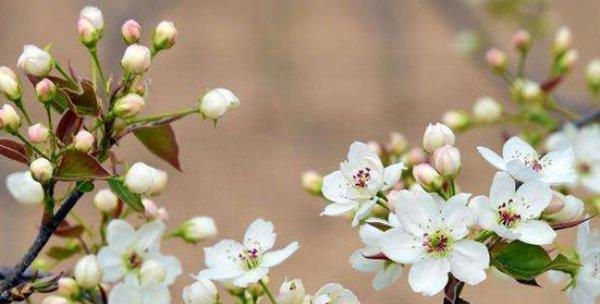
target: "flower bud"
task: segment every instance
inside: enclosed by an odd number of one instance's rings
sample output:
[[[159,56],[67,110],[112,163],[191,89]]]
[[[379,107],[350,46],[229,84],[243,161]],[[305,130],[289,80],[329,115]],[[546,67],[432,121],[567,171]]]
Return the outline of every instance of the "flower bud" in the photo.
[[[204,277],[196,277],[197,281],[191,285],[184,288],[182,295],[185,304],[214,304],[219,303],[218,298],[218,291],[214,283],[208,279]]]
[[[422,148],[416,147],[414,147],[409,150],[405,156],[405,163],[409,166],[413,166],[413,167],[419,164],[426,162],[426,155]]]
[[[93,289],[99,284],[102,273],[96,258],[94,255],[88,255],[81,258],[77,263],[74,269],[74,276],[76,281],[81,288],[86,289]]]
[[[433,157],[434,162],[436,170],[440,173],[445,177],[449,177],[451,178],[456,176],[460,170],[461,166],[461,160],[460,151],[456,147],[450,146],[445,146],[436,150]]]
[[[381,157],[383,155],[384,149],[382,145],[379,142],[375,141],[368,141],[367,144],[368,148],[374,153]]]
[[[424,163],[418,165],[413,168],[413,176],[418,183],[425,189],[429,191],[433,191],[439,189],[442,185],[443,179],[441,175],[429,164]]]
[[[148,194],[152,196],[156,196],[162,194],[166,188],[168,183],[168,174],[164,171],[155,168],[151,168],[152,170],[153,177],[153,181],[152,185]]]
[[[142,204],[144,207],[144,216],[148,219],[155,219],[157,216],[158,212],[158,208],[154,202],[154,201],[146,198],[142,199]]]
[[[24,171],[22,172],[16,172],[9,175],[6,180],[6,185],[11,195],[14,199],[20,203],[30,205],[38,204],[42,203],[44,196],[44,191],[42,185],[38,182],[34,180],[30,171]]]
[[[77,30],[79,37],[81,43],[88,48],[95,48],[100,38],[101,32],[95,28],[91,21],[84,17],[80,17],[77,23]]]
[[[390,141],[388,145],[388,150],[396,154],[400,154],[406,151],[408,144],[406,138],[401,133],[397,132],[391,132],[389,135]]]
[[[571,71],[576,63],[578,58],[578,52],[575,50],[571,49],[567,51],[566,51],[563,56],[560,57],[556,63],[555,69],[557,69],[554,71],[556,75],[563,75]]]
[[[503,109],[501,104],[495,100],[487,96],[485,96],[478,99],[475,103],[473,107],[473,113],[474,117],[477,121],[486,123],[490,123],[494,122],[498,120],[502,114]]]
[[[141,110],[145,105],[144,99],[139,95],[134,93],[130,93],[117,100],[113,108],[114,113],[119,117],[123,119],[130,118],[136,116]]]
[[[297,279],[290,281],[286,281],[280,286],[279,295],[276,301],[281,304],[302,304],[306,294],[302,281]]]
[[[531,45],[531,36],[528,31],[523,30],[519,30],[512,36],[511,40],[514,47],[514,48],[523,53],[527,52],[529,48]]]
[[[45,51],[33,45],[25,45],[23,53],[20,56],[18,60],[17,65],[21,70],[27,74],[40,77],[45,77],[51,70],[53,65],[51,56]]]
[[[42,300],[42,304],[72,304],[72,301],[60,296],[50,295],[52,296],[45,297],[43,301]]]
[[[56,86],[52,81],[47,78],[44,78],[36,84],[35,89],[37,99],[42,102],[45,103],[50,101],[55,97],[56,93]]]
[[[198,216],[183,223],[179,229],[178,235],[182,237],[185,241],[191,243],[195,243],[209,239],[214,238],[217,234],[217,228],[213,219],[209,217],[205,216]]]
[[[172,47],[175,43],[177,36],[177,30],[173,22],[167,21],[162,21],[156,28],[153,34],[152,38],[153,48],[157,51],[168,49]]]
[[[536,101],[540,99],[542,95],[541,87],[540,86],[537,82],[529,80],[528,80],[526,81],[525,81],[521,91],[522,97],[525,101],[532,102]]]
[[[123,24],[121,29],[122,37],[126,44],[130,45],[132,44],[136,44],[139,40],[141,36],[141,27],[139,23],[132,19],[129,19]]]
[[[162,207],[157,210],[156,219],[162,221],[162,222],[166,222],[169,221],[170,216],[168,211],[166,208]]]
[[[210,91],[203,96],[200,100],[200,112],[203,117],[216,121],[230,110],[236,108],[241,104],[239,98],[234,95],[234,93],[227,89],[223,88],[215,88]]]
[[[45,143],[48,140],[50,133],[49,129],[44,125],[40,123],[38,123],[29,127],[27,131],[28,133],[28,138],[32,143],[37,144]]]
[[[568,222],[578,220],[585,211],[585,206],[582,200],[576,197],[570,195],[566,196],[558,192],[553,191],[553,197],[549,206],[544,210],[543,217],[549,221],[558,222]]]
[[[590,62],[586,68],[586,82],[589,89],[593,94],[597,94],[600,90],[600,59],[595,59]]]
[[[141,74],[145,72],[149,69],[151,62],[151,56],[150,51],[147,47],[136,44],[128,46],[126,50],[122,59],[122,66],[124,70],[128,73],[135,74]]]
[[[302,186],[308,193],[316,195],[321,195],[321,189],[323,182],[323,177],[317,172],[313,170],[307,170],[302,173],[301,178],[301,182]]]
[[[146,260],[142,265],[140,271],[140,279],[142,284],[147,282],[162,283],[166,276],[166,267],[161,263],[157,261],[153,260]]]
[[[58,288],[57,292],[59,295],[70,299],[78,297],[80,293],[80,289],[77,283],[73,278],[67,277],[63,277],[58,280]]]
[[[53,170],[53,166],[51,162],[45,158],[38,158],[31,163],[29,168],[31,172],[34,179],[41,183],[44,183],[52,178]]]
[[[20,99],[22,95],[22,88],[19,79],[15,73],[8,67],[2,66],[0,69],[0,93],[10,100],[15,101]]]
[[[84,18],[88,20],[92,25],[94,28],[100,32],[102,32],[102,31],[104,27],[104,22],[102,13],[97,7],[87,6],[80,11],[80,18]]]
[[[168,180],[168,175],[163,171],[149,166],[141,162],[137,162],[129,170],[125,178],[125,185],[134,193],[156,195],[161,193],[166,187]]]
[[[463,130],[467,128],[470,124],[471,120],[469,116],[465,111],[459,110],[453,110],[445,112],[442,118],[443,123],[450,127],[453,130]]]
[[[508,59],[506,53],[497,49],[493,48],[488,50],[486,54],[486,61],[491,70],[495,73],[501,74],[505,72],[508,64]]]
[[[89,132],[85,130],[80,130],[75,136],[73,140],[73,144],[75,149],[80,152],[85,153],[86,153],[93,147],[95,140],[94,135]]]
[[[18,131],[19,127],[20,127],[21,121],[19,116],[11,105],[4,104],[0,111],[0,128],[4,129],[10,133]]]
[[[440,123],[436,123],[435,125],[429,124],[424,134],[423,141],[423,147],[427,152],[432,153],[438,148],[447,145],[453,145],[455,141],[455,136],[453,132],[449,127],[445,125]]]
[[[104,214],[110,214],[114,212],[117,208],[119,199],[111,190],[107,189],[101,189],[95,194],[93,201],[94,206],[101,212]]]
[[[554,41],[552,47],[552,49],[554,56],[559,56],[565,53],[569,49],[571,48],[572,40],[572,34],[569,28],[563,26],[563,27],[559,28],[554,37]]]

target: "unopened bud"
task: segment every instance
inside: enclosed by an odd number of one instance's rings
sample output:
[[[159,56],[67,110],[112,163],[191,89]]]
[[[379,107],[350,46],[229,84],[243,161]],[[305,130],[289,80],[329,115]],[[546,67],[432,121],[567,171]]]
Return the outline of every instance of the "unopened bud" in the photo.
[[[277,303],[284,304],[302,304],[306,294],[302,281],[297,279],[290,281],[286,281],[280,286],[279,295],[277,299]]]
[[[323,177],[317,172],[313,170],[307,170],[302,173],[301,178],[301,182],[302,186],[305,190],[311,194],[317,195],[321,195],[321,189],[323,182]]]
[[[47,78],[44,78],[36,84],[35,88],[36,96],[38,100],[44,103],[51,101],[55,97],[56,93],[56,86],[52,81]]]
[[[218,231],[214,221],[212,218],[205,216],[200,216],[189,220],[183,223],[179,229],[178,235],[182,237],[185,241],[191,243],[195,243],[216,237]]]
[[[443,123],[450,127],[453,130],[457,130],[457,131],[466,129],[470,125],[471,121],[469,114],[464,111],[460,110],[452,110],[445,113],[442,118]]]
[[[151,168],[152,170],[153,177],[153,181],[152,185],[148,194],[152,196],[156,196],[162,194],[166,188],[168,184],[168,174],[164,171],[155,168]]]
[[[61,296],[50,295],[52,296],[45,297],[43,301],[42,300],[42,304],[73,304],[71,303],[73,302],[68,299]]]
[[[57,293],[61,296],[63,296],[70,299],[78,297],[80,293],[80,289],[77,283],[73,278],[67,277],[63,277],[58,280],[58,288]]]
[[[99,284],[100,280],[102,274],[98,263],[96,257],[93,255],[88,255],[81,258],[77,263],[74,269],[74,276],[76,281],[81,288],[86,289],[93,289]]]
[[[475,103],[473,107],[473,113],[474,117],[477,121],[486,123],[490,123],[494,122],[498,120],[502,114],[503,109],[501,104],[492,98],[487,96],[485,96],[478,99]]]
[[[511,40],[514,47],[514,48],[523,53],[527,52],[531,44],[531,36],[528,31],[523,30],[519,30],[512,36]]]
[[[166,222],[169,221],[170,217],[169,213],[167,209],[163,207],[162,207],[157,210],[156,219],[162,221],[162,222]]]
[[[542,93],[540,85],[536,82],[535,81],[527,80],[524,84],[522,90],[522,96],[525,101],[527,101],[531,102],[536,101],[540,99]]]
[[[156,195],[161,193],[166,187],[168,180],[168,175],[163,171],[149,166],[141,162],[137,162],[128,171],[125,178],[125,184],[132,193],[143,194]]]
[[[95,194],[93,201],[94,206],[101,212],[104,214],[109,214],[114,212],[117,208],[119,199],[111,190],[107,189],[101,189]]]
[[[20,127],[21,121],[19,116],[12,106],[5,103],[0,110],[0,128],[4,129],[10,133],[18,131],[19,127]]]
[[[89,132],[85,130],[80,130],[75,136],[73,140],[73,144],[75,149],[80,152],[86,153],[93,147],[95,140],[94,135]]]
[[[461,166],[461,160],[460,151],[456,147],[450,146],[445,146],[436,150],[433,157],[434,162],[436,170],[443,176],[452,178],[456,176],[460,170]]]
[[[442,186],[443,180],[442,176],[429,164],[424,163],[418,165],[413,168],[413,176],[416,181],[425,189],[429,191],[433,191],[438,189]]]
[[[214,283],[208,279],[204,277],[196,277],[197,281],[191,285],[184,288],[182,295],[185,304],[214,304],[219,303],[218,296],[218,291]]]
[[[134,93],[130,93],[117,100],[113,108],[114,113],[121,118],[130,118],[136,116],[141,110],[145,105],[143,97]]]
[[[391,132],[389,135],[390,141],[388,145],[388,150],[396,154],[400,154],[406,151],[408,144],[406,138],[401,133],[397,132]]]
[[[141,27],[139,23],[132,19],[128,19],[122,26],[121,31],[123,40],[129,45],[134,44],[138,42],[141,36]]]
[[[84,18],[88,20],[92,25],[95,29],[101,32],[103,30],[104,26],[104,22],[102,13],[97,7],[89,6],[85,6],[80,12],[80,18]]]
[[[200,100],[200,112],[203,118],[207,118],[216,121],[225,114],[232,109],[237,108],[240,104],[239,97],[235,96],[233,92],[227,89],[223,88],[216,88],[211,90],[203,96]]]
[[[544,210],[543,217],[549,221],[558,222],[568,222],[578,220],[585,211],[585,206],[582,200],[578,198],[571,195],[566,196],[558,192],[553,191],[553,197],[549,206]]]
[[[599,91],[600,93],[600,59],[596,59],[591,61],[588,65],[586,69],[586,82],[589,89],[593,94],[598,94]]]
[[[29,168],[31,172],[34,179],[41,183],[43,183],[51,179],[53,172],[53,166],[51,162],[45,158],[38,158],[31,163]]]
[[[420,164],[424,163],[427,159],[427,157],[425,153],[422,148],[417,147],[413,147],[406,153],[405,158],[405,162],[408,166],[412,166],[413,167],[419,164]]]
[[[49,129],[44,125],[40,123],[38,123],[28,127],[27,134],[28,132],[28,138],[32,143],[37,144],[45,143],[48,140],[50,133]]]
[[[441,123],[436,123],[435,125],[429,124],[424,134],[423,139],[423,146],[426,151],[432,154],[436,149],[446,145],[454,145],[455,140],[455,136],[452,130],[447,126]]]
[[[151,62],[151,55],[150,51],[147,47],[136,44],[134,44],[127,47],[121,62],[123,68],[127,73],[136,74],[141,74],[145,72],[149,69]]]
[[[52,59],[50,55],[45,51],[33,45],[25,45],[23,53],[20,56],[18,60],[17,65],[21,70],[27,74],[40,77],[45,77],[49,73],[52,68]]]
[[[158,208],[154,201],[145,198],[143,199],[142,200],[142,204],[144,207],[144,216],[148,219],[155,219],[157,216],[158,212]]]
[[[508,59],[506,53],[498,49],[492,48],[486,52],[486,61],[491,70],[496,73],[501,74],[505,72],[508,64]]]
[[[563,27],[559,28],[554,37],[554,41],[552,47],[552,49],[554,56],[559,56],[565,53],[569,49],[571,48],[572,40],[572,34],[569,28],[563,26]]]
[[[84,17],[80,17],[77,23],[77,30],[79,37],[81,43],[88,48],[95,48],[99,40],[101,35],[100,31],[96,29],[90,20]]]
[[[22,95],[22,88],[19,79],[15,73],[8,67],[2,66],[0,69],[0,93],[10,100],[15,101],[20,99]]]
[[[152,37],[153,48],[157,51],[168,49],[172,47],[175,44],[177,36],[177,30],[173,22],[167,21],[163,21],[158,24],[155,30]]]
[[[367,144],[368,148],[374,153],[381,157],[383,155],[384,149],[382,145],[379,142],[375,141],[368,141]]]
[[[575,50],[571,49],[567,51],[566,51],[563,56],[560,57],[556,63],[555,68],[555,72],[554,70],[555,75],[563,75],[571,71],[576,63],[578,58],[578,52]]]
[[[153,260],[146,260],[142,265],[140,271],[140,279],[142,284],[150,282],[158,283],[162,283],[165,279],[167,270],[165,266],[161,263],[157,261]]]

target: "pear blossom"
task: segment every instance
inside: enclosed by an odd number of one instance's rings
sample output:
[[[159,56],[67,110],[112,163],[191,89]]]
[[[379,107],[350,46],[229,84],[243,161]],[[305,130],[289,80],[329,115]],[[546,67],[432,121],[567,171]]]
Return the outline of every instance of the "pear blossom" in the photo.
[[[112,220],[107,227],[107,246],[102,247],[98,253],[98,262],[103,273],[102,281],[112,283],[131,276],[137,277],[146,262],[151,261],[159,263],[165,268],[165,272],[164,277],[161,283],[168,285],[172,284],[175,280],[182,272],[181,264],[177,258],[173,256],[164,256],[160,251],[160,245],[165,229],[165,224],[159,221],[153,221],[145,224],[136,230],[127,222],[123,220]]]
[[[22,172],[16,172],[9,175],[6,180],[6,185],[10,193],[14,199],[20,203],[29,205],[38,204],[42,203],[44,196],[44,191],[42,186],[39,182],[35,181],[30,171],[24,171]]]
[[[384,168],[379,156],[369,149],[367,144],[360,142],[354,142],[350,147],[346,161],[340,163],[340,170],[334,172],[324,177],[322,189],[323,195],[331,202],[320,215],[333,216],[341,216],[352,212],[356,212],[352,223],[353,226],[357,226],[361,220],[370,215],[372,209],[379,198],[377,195],[380,191],[385,191],[391,189],[400,179],[404,167],[403,163],[394,164]]]
[[[587,221],[579,225],[577,233],[577,250],[580,260],[581,266],[575,278],[575,284],[567,290],[567,295],[571,303],[578,304],[591,304],[596,303],[596,299],[600,296],[600,233],[597,231],[591,231],[590,226],[590,222]]]
[[[230,282],[235,286],[244,288],[250,284],[255,283],[264,278],[269,272],[270,268],[280,264],[294,253],[299,247],[298,242],[292,242],[283,249],[280,250],[270,251],[273,247],[276,239],[276,234],[272,223],[261,219],[256,219],[248,228],[245,234],[243,244],[231,239],[223,240],[211,247],[205,248],[205,262],[208,268],[199,272],[198,277],[205,277],[212,280]]]
[[[27,74],[40,77],[46,76],[51,70],[53,65],[51,56],[45,51],[33,45],[25,45],[23,52],[18,59],[17,66]]]
[[[381,253],[379,242],[384,232],[368,224],[362,226],[359,230],[359,234],[362,241],[366,246],[365,248],[355,251],[350,257],[350,261],[354,269],[361,272],[376,272],[376,274],[372,284],[375,290],[380,291],[394,283],[399,278],[402,273],[402,265],[386,260],[369,258],[370,256],[374,256]]]
[[[337,283],[328,283],[321,288],[314,296],[313,304],[360,304],[360,302],[351,290],[345,288],[341,285]]]
[[[479,154],[493,166],[502,171],[507,171],[516,181],[525,182],[535,180],[540,180],[550,185],[570,184],[575,180],[576,176],[573,164],[574,162],[574,154],[573,149],[569,148],[564,150],[551,152],[542,157],[538,154],[536,150],[520,138],[515,136],[504,143],[502,157],[489,149],[484,147],[477,147]]]
[[[140,283],[134,276],[127,278],[122,282],[116,285],[111,291],[108,298],[108,304],[171,304],[171,295],[166,285],[154,282]]]
[[[380,246],[385,256],[398,263],[413,264],[410,270],[408,280],[412,290],[427,296],[432,296],[442,291],[448,280],[448,272],[459,280],[471,285],[477,284],[486,279],[486,270],[489,266],[489,255],[486,246],[481,243],[464,238],[469,234],[468,228],[475,218],[466,204],[470,194],[460,193],[445,201],[440,196],[426,192],[420,188],[415,188],[414,191],[402,190],[390,198],[393,204],[400,226],[392,228],[385,232],[380,241]]]
[[[552,193],[548,185],[540,181],[530,181],[523,184],[517,190],[515,181],[507,172],[498,172],[494,177],[491,187],[489,197],[483,196],[475,197],[470,203],[470,207],[477,212],[480,226],[484,229],[493,231],[500,236],[506,239],[513,240],[517,239],[523,242],[536,245],[544,245],[551,244],[556,236],[556,232],[552,229],[548,223],[539,219],[542,212],[551,203]]]
[[[211,90],[204,95],[199,99],[200,107],[200,113],[203,118],[207,118],[212,120],[216,122],[217,120],[231,110],[239,107],[241,103],[239,98],[231,91],[225,88],[220,87]]]

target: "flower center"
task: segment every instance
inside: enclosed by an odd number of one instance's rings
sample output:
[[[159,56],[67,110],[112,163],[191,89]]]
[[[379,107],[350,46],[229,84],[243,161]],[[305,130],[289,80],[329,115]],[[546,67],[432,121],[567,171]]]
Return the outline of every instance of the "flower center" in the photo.
[[[499,207],[498,212],[498,222],[508,228],[514,228],[515,225],[521,220],[521,216],[512,208],[511,209],[510,205],[513,201],[513,199],[509,199],[508,204],[504,203]]]
[[[248,270],[257,268],[260,264],[260,254],[258,250],[259,249],[254,248],[252,249],[245,249],[242,254],[241,252],[238,256],[238,257],[242,262],[245,269]]]
[[[131,251],[130,253],[125,256],[125,264],[128,269],[137,269],[141,267],[144,261],[142,256],[140,255],[135,251]]]
[[[432,234],[424,233],[425,240],[422,245],[425,247],[428,254],[436,256],[443,256],[449,252],[454,243],[453,238],[448,234],[441,230],[439,230]]]
[[[372,168],[366,167],[363,169],[361,169],[356,172],[353,176],[355,182],[354,185],[355,187],[366,188],[368,183],[371,178],[370,172]]]
[[[533,158],[535,159],[526,160],[524,161],[525,165],[529,167],[534,170],[534,171],[539,172],[543,169],[543,166],[537,158]]]
[[[591,171],[591,167],[589,163],[585,162],[580,162],[582,163],[577,164],[577,171],[582,175],[588,175]]]

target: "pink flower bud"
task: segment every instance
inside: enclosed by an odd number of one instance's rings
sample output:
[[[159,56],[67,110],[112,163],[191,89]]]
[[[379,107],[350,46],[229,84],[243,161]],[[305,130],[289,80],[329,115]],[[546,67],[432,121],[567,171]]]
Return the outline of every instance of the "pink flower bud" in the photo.
[[[429,124],[424,134],[423,141],[423,146],[427,152],[432,154],[436,149],[446,145],[453,145],[455,140],[455,136],[453,132],[449,127],[445,125],[440,123],[436,123],[435,125]]]
[[[519,30],[512,36],[511,41],[515,49],[516,49],[522,52],[526,52],[529,48],[531,44],[531,36],[527,31],[523,30]]]
[[[401,133],[397,132],[393,132],[389,134],[390,141],[388,145],[388,150],[394,153],[399,154],[403,153],[407,148],[408,144],[406,138]]]
[[[100,38],[100,30],[96,29],[90,20],[84,17],[80,17],[77,23],[77,29],[80,40],[82,44],[89,48],[92,48],[96,46]]]
[[[156,204],[152,200],[144,198],[143,200],[142,198],[142,203],[144,207],[144,216],[149,219],[155,219],[157,216],[158,212],[158,208]]]
[[[169,221],[170,217],[169,213],[167,209],[163,207],[162,207],[157,210],[156,219],[162,221],[162,222],[166,222]]]
[[[440,188],[442,184],[443,180],[442,176],[429,164],[424,163],[419,165],[418,165],[413,168],[413,176],[418,183],[425,189],[429,191],[433,191]]]
[[[52,178],[53,170],[53,166],[51,162],[45,158],[38,158],[31,163],[29,168],[34,179],[40,183],[44,183]]]
[[[506,70],[508,62],[508,60],[507,56],[504,52],[494,48],[491,49],[486,52],[486,61],[488,65],[492,70],[493,72],[498,73],[502,73]]]
[[[73,141],[74,148],[78,151],[85,153],[86,153],[92,148],[95,141],[95,139],[93,135],[89,132],[85,130],[80,130],[76,135]]]
[[[134,44],[138,42],[140,38],[141,34],[141,27],[139,23],[132,19],[130,19],[125,22],[122,26],[121,31],[123,39],[127,44]]]
[[[48,102],[52,100],[56,94],[56,86],[52,81],[47,78],[44,78],[36,84],[35,89],[38,100],[44,103]]]
[[[143,97],[137,94],[133,93],[129,93],[123,97],[118,100],[115,104],[113,110],[116,115],[121,118],[129,118],[133,117],[139,113],[145,104]]]
[[[421,148],[417,147],[414,147],[408,151],[406,155],[406,163],[410,166],[415,166],[423,163],[427,160],[425,152]]]
[[[10,68],[2,66],[0,69],[0,93],[10,100],[15,101],[20,99],[22,95],[22,88],[18,77]]]
[[[445,146],[440,148],[435,151],[433,159],[435,164],[435,167],[439,173],[446,177],[452,177],[456,176],[459,171],[461,167],[461,160],[460,151],[456,148],[452,146]]]
[[[20,118],[17,113],[11,105],[5,104],[0,110],[0,128],[7,130],[9,132],[15,132],[19,129],[21,122]]]
[[[39,123],[33,125],[28,128],[28,137],[31,142],[35,144],[39,144],[44,143],[48,140],[50,133],[49,129],[44,125]]]
[[[151,54],[149,49],[143,46],[136,44],[131,44],[126,50],[122,59],[121,63],[123,68],[127,73],[136,74],[141,74],[145,72],[149,69],[151,62]]]
[[[173,22],[167,21],[162,21],[156,28],[153,34],[152,40],[154,49],[158,51],[168,49],[172,47],[175,43],[177,36],[177,30]]]

